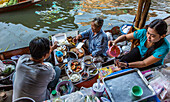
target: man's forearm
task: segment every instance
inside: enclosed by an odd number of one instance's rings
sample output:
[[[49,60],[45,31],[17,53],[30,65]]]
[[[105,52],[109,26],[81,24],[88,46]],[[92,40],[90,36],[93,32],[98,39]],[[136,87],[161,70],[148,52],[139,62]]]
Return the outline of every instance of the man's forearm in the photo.
[[[101,48],[96,50],[95,49],[92,53],[92,56],[96,56],[102,54],[102,50],[104,49]]]

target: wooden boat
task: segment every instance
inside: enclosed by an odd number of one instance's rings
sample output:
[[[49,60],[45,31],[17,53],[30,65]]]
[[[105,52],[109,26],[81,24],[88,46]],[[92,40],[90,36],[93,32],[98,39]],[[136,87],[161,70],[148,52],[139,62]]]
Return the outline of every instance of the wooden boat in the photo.
[[[0,60],[11,59],[12,56],[21,55],[25,54],[29,54],[30,53],[29,48],[28,46],[21,48],[8,51],[0,52]],[[72,31],[64,33],[67,35],[65,36],[69,35],[68,36],[71,34],[78,34],[78,30],[74,31]],[[60,36],[61,33],[56,34],[58,35],[59,34]]]
[[[13,56],[20,55],[27,54],[31,53],[29,51],[29,47],[26,47],[22,48],[16,49],[8,51],[7,51],[0,53],[0,59],[2,60],[9,59]]]
[[[0,60],[10,59],[12,56],[20,55],[25,54],[29,54],[30,52],[29,51],[29,47],[25,47],[21,48],[8,51],[2,52],[0,52]],[[170,23],[170,16],[167,17],[163,19],[167,22],[168,25]],[[116,28],[118,27],[114,27],[110,30],[104,31],[107,32],[111,32],[112,34],[115,32],[111,31],[116,29],[114,28],[118,29]],[[168,30],[167,34],[169,34],[170,30],[170,27],[168,26]],[[78,35],[78,31],[71,31],[72,34],[73,33],[77,33]],[[70,33],[70,32],[66,32],[66,35],[69,35]]]
[[[29,51],[29,47],[27,46],[22,48],[16,49],[15,49],[8,51],[0,52],[0,60],[11,59],[12,56],[21,55],[25,54],[29,54],[30,52]],[[65,32],[66,36],[70,36],[70,34],[73,36],[78,34],[78,30],[74,31],[66,32],[66,34]],[[107,30],[104,32],[107,32],[116,33],[112,31],[114,30],[117,30],[118,29],[117,25],[115,28],[114,26],[111,30]],[[64,33],[62,33],[58,33],[60,34],[56,34],[59,35]]]
[[[35,4],[40,2],[42,0],[18,0],[18,3],[13,5],[9,5],[5,7],[0,7],[0,13],[3,12],[13,11],[19,9],[27,7]]]
[[[0,52],[0,60],[12,59],[10,58],[13,56],[27,54],[29,54],[30,53],[29,48],[30,47],[25,47],[21,48],[8,51],[2,52]],[[82,87],[80,86],[89,87],[93,84],[92,83],[96,82],[96,81],[98,77],[98,75],[96,75],[96,76],[89,79],[75,84],[77,87]],[[0,84],[0,90],[8,90],[12,89],[12,84],[8,85],[4,85]],[[66,65],[64,64],[60,64],[62,65],[58,65],[62,70],[61,77],[63,77],[67,76],[65,69],[65,68],[62,67]],[[73,31],[71,32],[66,32],[66,37],[68,34],[68,36],[73,33],[79,34],[78,33],[78,31]],[[170,17],[166,17],[168,18],[164,19],[169,25],[169,23]],[[105,65],[107,64],[104,63],[106,63],[105,61],[102,65],[102,66],[106,66],[110,64]],[[107,30],[107,32],[109,32],[114,33],[112,32],[113,28],[112,30]],[[54,59],[54,52],[52,55]],[[168,27],[168,31],[170,30]],[[54,61],[55,63],[55,58]],[[55,65],[54,62],[53,64]],[[161,66],[160,68],[162,68]]]

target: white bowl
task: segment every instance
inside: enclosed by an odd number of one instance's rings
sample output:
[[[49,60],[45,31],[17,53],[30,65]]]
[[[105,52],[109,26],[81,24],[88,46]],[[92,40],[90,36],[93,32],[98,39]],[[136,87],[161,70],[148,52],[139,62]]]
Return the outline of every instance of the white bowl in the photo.
[[[73,72],[70,76],[70,80],[73,82],[77,82],[81,80],[82,77],[81,76],[79,73],[74,73],[73,75]]]
[[[93,63],[93,57],[91,56],[84,56],[83,59],[84,64],[87,66],[91,66]],[[90,62],[90,63],[89,64],[89,62]]]
[[[79,60],[72,60],[68,62],[68,68],[71,72],[75,73],[79,73],[83,71],[84,69],[84,67],[81,61]],[[81,70],[77,71],[72,70],[72,62],[79,62],[80,64]]]
[[[98,69],[95,67],[89,67],[87,70],[87,71],[89,74],[90,75],[97,75],[98,73]],[[89,72],[92,70],[94,71],[97,70],[96,73],[93,74]]]

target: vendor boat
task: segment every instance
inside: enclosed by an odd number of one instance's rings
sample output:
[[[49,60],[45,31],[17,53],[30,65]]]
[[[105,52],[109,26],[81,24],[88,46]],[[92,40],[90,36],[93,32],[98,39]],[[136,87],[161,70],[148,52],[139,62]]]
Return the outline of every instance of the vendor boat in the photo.
[[[5,12],[12,11],[20,9],[25,8],[29,6],[33,5],[40,2],[42,0],[18,0],[18,2],[12,4],[8,3],[11,1],[9,0],[10,1],[0,2],[0,13]],[[4,0],[0,0],[2,1]]]
[[[11,59],[16,61],[19,57],[18,55],[28,54],[30,53],[29,51],[29,47],[25,47],[21,48],[8,51],[1,52],[0,54],[0,58],[2,61],[5,60],[10,59],[11,61]],[[76,83],[73,85],[78,85],[76,86],[80,87],[84,85],[87,85],[88,88],[88,84],[86,83],[92,82],[89,80],[93,80],[94,83],[97,79],[98,77],[98,75],[95,76],[90,78],[83,82]],[[65,66],[65,63],[57,64],[55,62],[56,58],[55,60],[55,54],[54,52],[51,54],[54,59],[52,60],[54,61],[53,65],[58,65],[62,70],[62,67],[64,70],[61,74],[61,76],[67,76],[66,72],[65,74],[64,72],[68,71],[64,69],[63,67]],[[8,87],[12,88],[12,85],[0,85],[0,88],[4,89],[4,88]],[[74,35],[73,32],[71,33],[73,34],[72,37],[76,36],[78,33],[78,31],[74,31]],[[115,29],[113,26],[112,30],[108,30],[104,32],[111,32],[113,35],[113,29]],[[69,32],[68,32],[65,33],[67,38],[68,37],[71,35]],[[168,21],[170,18],[170,17],[165,18],[167,19],[163,19]],[[58,34],[53,35],[53,36],[58,35],[63,35],[61,34],[62,33]],[[50,41],[53,43],[55,42]],[[106,64],[105,66],[107,66]]]

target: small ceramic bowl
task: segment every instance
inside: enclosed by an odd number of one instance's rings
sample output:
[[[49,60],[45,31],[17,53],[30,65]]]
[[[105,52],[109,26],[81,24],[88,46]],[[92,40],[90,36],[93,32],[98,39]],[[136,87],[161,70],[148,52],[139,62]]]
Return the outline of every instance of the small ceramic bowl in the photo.
[[[86,66],[91,66],[93,63],[93,57],[91,56],[85,56],[83,57],[83,61],[85,65]]]
[[[82,71],[81,76],[83,80],[87,80],[89,76],[89,75],[87,72],[83,72]]]
[[[74,73],[73,75],[73,72],[70,76],[70,80],[73,82],[79,82],[82,78],[80,74],[78,73]]]
[[[67,51],[66,56],[68,62],[72,60],[78,59],[78,56],[75,52]]]
[[[98,69],[95,67],[89,67],[87,70],[87,71],[89,74],[90,75],[97,75],[98,73]]]
[[[133,96],[138,97],[142,96],[143,94],[143,89],[139,86],[133,86],[131,90],[131,91],[133,95]]]

